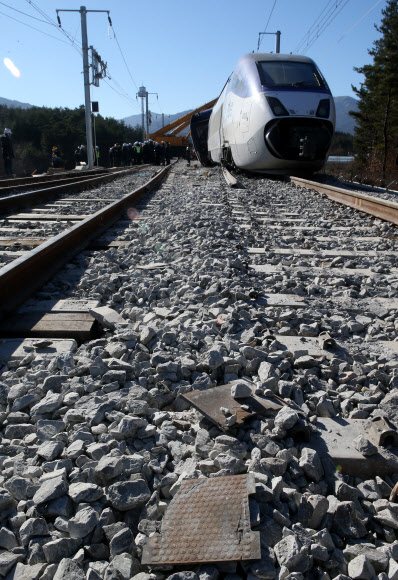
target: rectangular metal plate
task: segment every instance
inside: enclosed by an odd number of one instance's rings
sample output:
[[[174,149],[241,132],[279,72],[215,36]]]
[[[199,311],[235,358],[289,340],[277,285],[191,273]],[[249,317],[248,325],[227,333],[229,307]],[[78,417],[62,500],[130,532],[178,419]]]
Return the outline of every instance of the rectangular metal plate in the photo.
[[[388,449],[379,446],[377,454],[365,457],[353,445],[353,440],[360,435],[368,438],[369,434],[365,429],[366,421],[361,419],[323,418],[318,418],[316,426],[320,432],[312,437],[311,446],[317,450],[325,467],[325,460],[329,457],[337,470],[344,474],[359,477],[364,479],[373,478],[377,475],[381,477],[394,473],[398,473],[398,457],[396,448]]]
[[[235,383],[243,381],[233,381],[224,385],[215,387],[203,391],[195,390],[180,396],[199,411],[208,419],[224,431],[228,431],[229,427],[225,425],[226,419],[225,415],[220,411],[220,406],[230,410],[232,414],[236,414],[237,418],[235,425],[240,425],[247,419],[256,415],[267,415],[274,416],[285,404],[282,399],[276,396],[272,397],[261,397],[253,393],[250,397],[237,400],[231,396],[231,388]],[[242,409],[243,404],[249,407],[249,411]]]
[[[280,307],[299,308],[303,308],[307,306],[307,303],[304,297],[302,297],[292,294],[281,294],[267,294],[257,299],[256,303],[265,307]]]
[[[30,352],[35,351],[36,354],[52,356],[59,354],[74,352],[77,348],[77,343],[72,339],[48,339],[46,340],[36,339],[13,338],[15,339],[0,339],[0,361],[16,360],[20,360],[26,357]]]
[[[328,352],[322,349],[320,345],[319,339],[316,337],[303,337],[293,336],[275,335],[276,340],[284,346],[286,350],[290,351],[294,354],[295,358],[306,355],[314,357],[325,356]]]
[[[251,531],[248,495],[255,492],[255,483],[253,474],[187,480],[183,481],[179,491],[170,503],[162,520],[161,532],[148,538],[143,550],[142,564],[185,564],[205,562],[248,560],[261,558],[260,533]]]

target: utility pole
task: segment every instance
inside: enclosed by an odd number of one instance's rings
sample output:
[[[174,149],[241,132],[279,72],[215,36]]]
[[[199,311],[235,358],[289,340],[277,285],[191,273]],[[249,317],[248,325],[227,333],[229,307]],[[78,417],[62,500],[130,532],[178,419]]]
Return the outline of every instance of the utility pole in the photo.
[[[85,106],[86,128],[87,150],[88,169],[93,169],[93,147],[91,114],[90,91],[89,66],[88,51],[87,24],[87,16],[86,7],[80,7],[81,23],[82,44],[83,62],[84,89],[85,97]]]
[[[137,92],[137,97],[141,98],[142,132],[142,141],[146,140],[145,139],[145,124],[146,126],[146,138],[149,139],[149,107],[148,100],[149,94],[154,94],[158,97],[158,93],[149,93],[144,86],[140,86],[138,94]],[[144,114],[144,100],[145,99],[146,110]],[[146,118],[146,123],[144,122]]]
[[[275,50],[276,53],[280,53],[280,43],[281,31],[276,31],[278,32],[260,32],[259,35],[258,40],[257,53],[259,50],[261,38],[262,35],[276,35]]]
[[[108,19],[111,25],[110,16],[109,17],[110,11],[106,10],[87,10],[85,6],[81,6],[80,10],[66,9],[56,9],[59,26],[60,28],[62,26],[60,21],[59,12],[79,12],[81,17],[82,50],[83,56],[83,70],[84,82],[85,104],[86,134],[88,168],[92,169],[94,166],[93,137],[92,132],[92,121],[91,114],[90,91],[89,64],[88,52],[87,19],[87,12],[104,12],[108,14]]]
[[[147,103],[148,94],[146,90],[146,87],[142,86],[141,86],[137,95],[140,99],[141,97],[141,116],[142,136],[142,142],[146,141],[145,140],[145,121],[144,104],[144,100],[145,98]]]

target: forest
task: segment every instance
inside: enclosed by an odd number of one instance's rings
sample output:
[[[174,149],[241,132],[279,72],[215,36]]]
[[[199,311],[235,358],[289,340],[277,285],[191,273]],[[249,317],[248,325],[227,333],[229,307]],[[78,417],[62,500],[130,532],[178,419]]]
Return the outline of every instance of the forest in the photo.
[[[353,137],[351,134],[342,132],[336,131],[333,138],[332,145],[330,152],[330,155],[335,156],[349,156],[354,155],[355,151],[354,148]]]
[[[6,127],[12,129],[12,139],[15,157],[13,164],[13,172],[18,176],[30,175],[34,172],[40,173],[46,171],[51,165],[51,154],[53,145],[59,147],[61,154],[62,166],[69,170],[74,167],[74,152],[79,145],[86,144],[85,110],[83,106],[75,109],[61,108],[33,107],[28,109],[12,108],[5,106],[0,106],[0,128]],[[107,166],[109,160],[108,153],[110,147],[115,143],[134,142],[141,139],[141,130],[138,126],[134,128],[128,126],[123,122],[110,117],[103,117],[97,114],[95,121],[96,142],[100,149],[100,163]]]

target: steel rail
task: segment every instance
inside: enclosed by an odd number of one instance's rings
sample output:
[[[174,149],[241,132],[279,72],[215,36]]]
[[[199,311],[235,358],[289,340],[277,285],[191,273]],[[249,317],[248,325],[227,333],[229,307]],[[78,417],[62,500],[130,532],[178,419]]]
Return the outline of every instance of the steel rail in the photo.
[[[312,189],[324,194],[330,199],[391,223],[398,225],[398,203],[388,201],[336,187],[312,181],[297,177],[291,176],[290,181],[296,185],[309,189]]]
[[[35,292],[73,257],[87,247],[92,240],[98,237],[115,222],[119,219],[124,209],[130,205],[144,194],[152,189],[165,177],[172,166],[170,165],[161,170],[151,179],[147,183],[131,192],[119,200],[98,211],[91,216],[67,230],[50,239],[21,257],[0,269],[0,320],[3,319]]]
[[[225,180],[228,186],[229,185],[231,187],[236,187],[238,183],[237,179],[223,166],[222,168],[222,172]]]
[[[47,182],[56,181],[63,178],[70,176],[70,177],[78,175],[83,176],[93,175],[110,172],[112,168],[101,168],[93,170],[75,171],[74,170],[51,174],[45,174],[41,175],[17,178],[0,179],[0,188],[24,185],[35,185],[38,181]]]
[[[92,178],[99,175],[109,175],[105,172],[99,174],[92,174],[91,176],[86,173],[84,175],[80,174],[77,174],[73,176],[63,177],[56,180],[44,181],[39,181],[38,179],[36,183],[23,184],[15,186],[11,185],[3,187],[0,186],[0,195],[13,191],[17,192],[22,190],[26,190],[30,188],[47,188],[53,186],[54,182],[60,185],[68,183],[72,183],[75,181],[82,181],[86,179]]]
[[[55,186],[0,198],[0,212],[5,212],[14,210],[19,208],[28,207],[39,202],[52,198],[58,194],[73,191],[79,191],[88,187],[96,185],[122,176],[128,173],[137,171],[136,167],[133,169],[123,170],[116,172],[97,175],[94,177],[88,177],[74,181],[67,180],[68,183],[53,185]]]

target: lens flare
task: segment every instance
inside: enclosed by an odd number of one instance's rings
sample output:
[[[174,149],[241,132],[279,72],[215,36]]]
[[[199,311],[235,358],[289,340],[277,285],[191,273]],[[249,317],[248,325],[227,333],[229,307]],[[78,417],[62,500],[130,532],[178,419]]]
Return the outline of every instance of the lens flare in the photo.
[[[12,61],[8,58],[4,58],[4,64],[6,67],[11,73],[11,74],[17,78],[18,78],[22,75],[21,74],[19,70]]]
[[[133,221],[138,218],[140,214],[139,213],[134,207],[132,207],[127,210],[127,215],[129,219]]]

